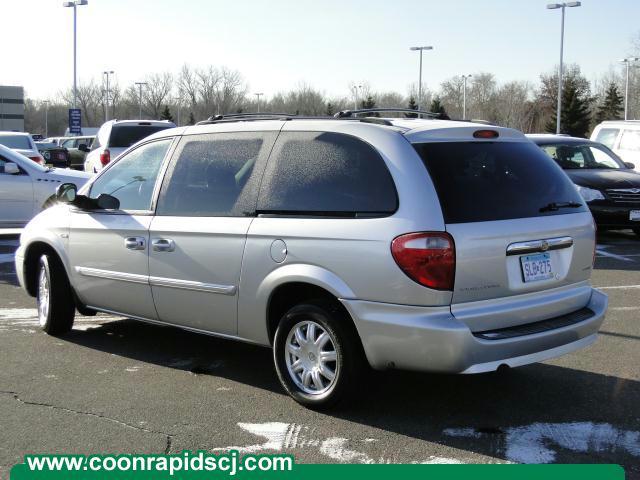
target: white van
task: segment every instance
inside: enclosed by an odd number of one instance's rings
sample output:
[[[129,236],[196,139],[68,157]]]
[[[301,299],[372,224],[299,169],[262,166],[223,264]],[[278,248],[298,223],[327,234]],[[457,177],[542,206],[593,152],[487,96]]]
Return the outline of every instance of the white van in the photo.
[[[640,120],[632,120],[630,121],[605,121],[596,126],[590,138],[592,140],[603,144],[612,150],[626,163],[633,163],[635,171],[640,171]]]

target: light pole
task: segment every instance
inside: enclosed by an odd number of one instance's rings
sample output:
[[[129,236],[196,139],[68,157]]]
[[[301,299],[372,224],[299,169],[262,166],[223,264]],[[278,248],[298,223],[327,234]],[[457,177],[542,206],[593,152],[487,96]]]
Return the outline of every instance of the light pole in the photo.
[[[420,51],[419,58],[419,72],[418,93],[417,110],[420,110],[421,97],[422,93],[422,59],[424,50],[432,50],[434,46],[419,46],[415,47],[410,47],[410,51]]]
[[[75,0],[71,1],[63,2],[63,7],[73,7],[73,108],[75,109],[77,106],[77,50],[76,45],[77,43],[76,38],[77,10],[76,6],[87,5],[89,0]]]
[[[139,88],[139,119],[142,119],[142,88],[147,85],[147,82],[134,82]]]
[[[177,104],[178,109],[177,118],[177,126],[180,126],[181,124],[181,110],[182,98],[183,97],[179,96],[175,98],[175,100]]]
[[[260,92],[256,93],[253,94],[257,97],[257,113],[260,113],[260,96],[264,95],[264,93]]]
[[[50,101],[48,100],[43,101],[43,102],[45,106],[45,138],[48,138],[48,109]]]
[[[548,4],[546,8],[549,9],[561,9],[561,24],[560,47],[560,58],[558,76],[558,90],[557,111],[556,134],[560,134],[561,130],[561,110],[562,94],[563,72],[563,52],[564,34],[565,12],[565,8],[570,7],[580,7],[582,2],[576,1],[574,2]]]
[[[357,110],[358,108],[358,101],[359,97],[358,90],[363,88],[363,86],[361,85],[353,85],[352,89],[354,93],[354,110]]]
[[[631,63],[639,61],[640,59],[639,57],[629,57],[621,60],[621,62],[625,64],[626,68],[625,96],[624,107],[624,121],[628,120],[628,108],[629,86],[629,72]]]
[[[470,74],[468,75],[463,75],[461,76],[463,80],[463,114],[462,119],[465,120],[466,118],[466,99],[467,79],[473,76]]]
[[[103,75],[106,79],[105,101],[105,122],[108,121],[109,113],[109,95],[110,91],[109,86],[109,81],[110,75],[114,75],[114,71],[103,71]]]

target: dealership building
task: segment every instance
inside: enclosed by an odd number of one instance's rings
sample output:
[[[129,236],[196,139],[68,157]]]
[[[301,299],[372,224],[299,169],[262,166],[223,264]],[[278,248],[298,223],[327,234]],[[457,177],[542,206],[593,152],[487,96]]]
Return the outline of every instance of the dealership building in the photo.
[[[4,86],[0,85],[0,131],[24,131],[24,88],[21,86]]]

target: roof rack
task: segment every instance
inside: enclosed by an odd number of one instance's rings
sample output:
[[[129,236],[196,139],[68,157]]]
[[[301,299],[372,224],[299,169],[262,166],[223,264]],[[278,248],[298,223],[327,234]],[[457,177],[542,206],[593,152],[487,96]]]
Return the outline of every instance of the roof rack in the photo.
[[[405,113],[409,113],[414,114],[418,116],[428,116],[434,118],[439,118],[441,114],[427,111],[417,110],[406,108],[367,108],[369,109],[346,110],[338,112],[333,116],[336,118],[346,118],[353,117],[359,114],[374,113],[386,112]]]
[[[261,113],[251,112],[251,113],[223,114],[212,115],[206,120],[196,123],[196,125],[203,125],[222,122],[226,121],[229,122],[243,120],[259,120],[278,119],[287,120],[298,116],[294,114],[284,113],[267,113],[269,112]]]

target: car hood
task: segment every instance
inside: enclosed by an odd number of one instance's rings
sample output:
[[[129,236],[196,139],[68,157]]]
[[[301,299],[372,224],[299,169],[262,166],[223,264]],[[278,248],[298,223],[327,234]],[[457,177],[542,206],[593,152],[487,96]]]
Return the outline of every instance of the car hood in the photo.
[[[597,170],[564,170],[574,183],[581,186],[602,190],[614,188],[640,188],[640,173],[629,170]]]
[[[92,174],[80,171],[73,170],[69,169],[63,169],[55,168],[50,171],[41,174],[41,178],[50,180],[59,181],[63,183],[67,182],[76,184],[77,188],[85,184],[92,176]]]

